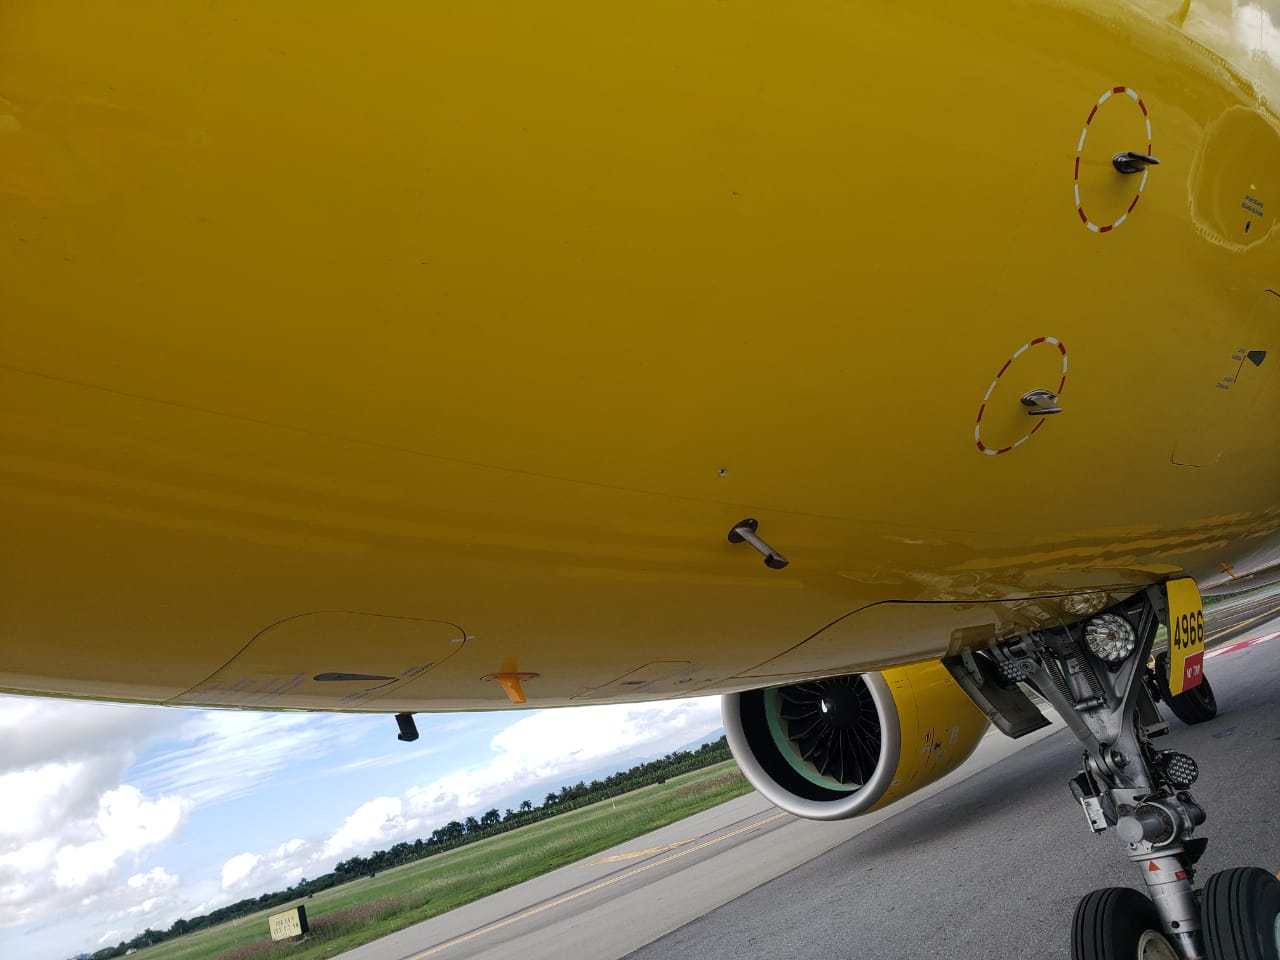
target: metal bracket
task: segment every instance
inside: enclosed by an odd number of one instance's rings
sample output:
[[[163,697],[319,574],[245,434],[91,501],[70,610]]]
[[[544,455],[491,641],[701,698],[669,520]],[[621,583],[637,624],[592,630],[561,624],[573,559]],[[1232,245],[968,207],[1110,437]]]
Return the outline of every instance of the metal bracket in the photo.
[[[974,703],[1002,733],[1016,739],[1049,725],[1050,721],[1015,683],[1002,683],[997,666],[985,656],[977,656],[965,649],[958,657],[947,657],[942,662],[954,679]]]
[[[1150,166],[1159,165],[1160,161],[1152,156],[1131,151],[1126,151],[1116,154],[1112,161],[1116,169],[1122,174],[1133,174],[1142,172]]]
[[[403,742],[412,742],[419,739],[419,733],[412,713],[398,713],[395,718],[399,731],[397,739]]]
[[[1109,827],[1106,810],[1100,791],[1085,769],[1068,783],[1072,794],[1081,805],[1084,811],[1090,828],[1095,834],[1103,832]]]
[[[1058,396],[1049,390],[1037,389],[1029,392],[1021,398],[1021,403],[1028,408],[1028,414],[1033,416],[1050,415],[1062,412],[1062,408],[1057,405]]]
[[[773,569],[782,569],[788,565],[789,560],[775,550],[755,533],[758,527],[758,521],[753,518],[748,518],[741,521],[732,528],[728,535],[729,543],[735,543],[746,542],[763,555],[765,565]]]

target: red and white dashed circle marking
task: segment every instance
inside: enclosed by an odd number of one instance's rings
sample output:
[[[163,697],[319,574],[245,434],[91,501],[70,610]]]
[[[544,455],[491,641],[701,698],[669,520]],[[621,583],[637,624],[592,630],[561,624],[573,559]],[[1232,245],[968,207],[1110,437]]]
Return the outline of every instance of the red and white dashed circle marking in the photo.
[[[988,388],[978,411],[975,425],[974,438],[978,450],[989,457],[1009,453],[1029,440],[1032,435],[1044,425],[1046,419],[1042,416],[1037,418],[1034,426],[1022,437],[1010,445],[997,449],[986,446],[981,438],[982,423],[988,402],[1003,376],[1017,359],[1034,346],[1044,343],[1056,346],[1061,355],[1061,378],[1055,393],[1061,397],[1066,382],[1068,366],[1068,358],[1066,346],[1054,337],[1039,337],[1021,346],[1004,364]]]
[[[1093,106],[1086,120],[1080,136],[1074,162],[1074,198],[1079,218],[1088,230],[1098,233],[1108,233],[1123,224],[1137,205],[1148,178],[1148,170],[1143,170],[1136,194],[1124,213],[1112,223],[1103,225],[1095,223],[1090,219],[1083,206],[1080,188],[1080,175],[1081,159],[1090,126],[1099,109],[1114,95],[1126,95],[1135,101],[1141,110],[1145,121],[1147,139],[1146,152],[1149,156],[1152,151],[1152,130],[1151,121],[1146,105],[1135,90],[1122,86],[1117,86],[1103,94]]]

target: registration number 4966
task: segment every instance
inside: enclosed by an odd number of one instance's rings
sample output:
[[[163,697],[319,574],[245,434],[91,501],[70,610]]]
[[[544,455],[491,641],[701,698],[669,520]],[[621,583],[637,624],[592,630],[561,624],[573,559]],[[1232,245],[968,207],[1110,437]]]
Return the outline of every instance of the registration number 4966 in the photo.
[[[1191,578],[1168,581],[1167,590],[1169,617],[1170,661],[1169,690],[1171,694],[1176,696],[1198,685],[1203,677],[1204,633],[1203,603],[1196,583]]]

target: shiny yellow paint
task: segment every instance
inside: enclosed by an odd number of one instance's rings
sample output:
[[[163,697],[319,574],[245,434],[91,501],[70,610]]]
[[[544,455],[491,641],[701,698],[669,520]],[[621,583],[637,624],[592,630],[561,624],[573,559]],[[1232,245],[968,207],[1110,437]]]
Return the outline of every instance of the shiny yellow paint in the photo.
[[[901,727],[901,740],[897,767],[890,785],[884,794],[869,810],[879,809],[939,779],[955,769],[972,754],[990,727],[989,721],[952,679],[948,671],[936,660],[885,670],[883,675],[895,703]]]
[[[185,704],[393,711],[512,707],[501,686],[481,679],[519,661],[530,706],[684,696],[933,658],[1067,616],[1061,599],[1086,591],[1117,599],[1173,575],[1247,574],[1280,558],[1280,299],[1278,61],[1258,7],[1230,2],[853,5],[747,2],[385,4],[74,5],[49,1],[0,5],[0,689]],[[1074,177],[1103,217],[1134,188],[1105,155],[1143,116],[1119,99],[1079,147],[1091,106],[1117,85],[1141,93],[1159,160],[1127,221],[1104,235],[1080,222]],[[777,572],[725,534],[746,516],[792,564]],[[1069,360],[1059,414],[1031,424],[1018,400],[1027,389],[1052,388]]]

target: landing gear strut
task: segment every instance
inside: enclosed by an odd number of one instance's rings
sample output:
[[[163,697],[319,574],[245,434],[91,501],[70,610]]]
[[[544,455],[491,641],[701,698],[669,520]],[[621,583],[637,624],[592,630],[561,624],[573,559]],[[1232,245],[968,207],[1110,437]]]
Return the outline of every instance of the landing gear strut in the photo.
[[[1118,887],[1092,892],[1077,906],[1072,935],[1072,960],[1279,960],[1280,940],[1280,882],[1263,870],[1227,871],[1210,879],[1202,899],[1195,886],[1196,865],[1208,842],[1192,835],[1207,815],[1188,790],[1199,776],[1195,762],[1183,753],[1155,748],[1151,740],[1169,731],[1153,700],[1146,669],[1158,623],[1169,619],[1165,587],[1153,587],[1122,605],[1071,626],[1026,635],[946,661],[954,677],[1002,730],[1016,736],[1044,722],[1020,693],[1016,683],[1025,682],[1052,704],[1085,747],[1081,770],[1069,784],[1095,834],[1112,828],[1127,845],[1127,855],[1142,875],[1147,894]]]

